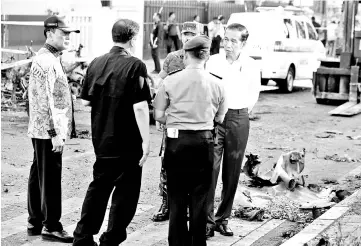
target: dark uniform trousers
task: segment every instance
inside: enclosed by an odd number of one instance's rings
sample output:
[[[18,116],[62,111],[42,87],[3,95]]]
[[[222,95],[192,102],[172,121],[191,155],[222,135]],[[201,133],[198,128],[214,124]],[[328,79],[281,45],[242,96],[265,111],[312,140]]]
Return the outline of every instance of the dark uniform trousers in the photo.
[[[140,193],[142,169],[139,165],[139,158],[134,158],[130,159],[97,159],[93,167],[93,180],[90,184],[85,197],[81,214],[81,218],[74,232],[74,246],[84,246],[93,245],[93,235],[98,234],[104,218],[108,201],[113,190],[107,231],[103,233],[100,239],[100,246],[117,246],[127,238],[126,229],[135,214]]]
[[[227,220],[231,214],[234,199],[238,184],[239,178],[241,171],[241,167],[248,139],[250,126],[249,121],[248,109],[243,109],[237,110],[229,109],[222,124],[218,126],[218,144],[215,145],[214,158],[214,165],[212,181],[212,186],[209,193],[208,200],[208,221],[207,223],[209,227],[214,227],[216,223],[221,224],[228,224]],[[222,173],[222,177],[223,187],[221,195],[221,201],[214,217],[214,199],[216,186],[222,160],[222,156],[223,154]]]
[[[33,163],[30,169],[30,173],[28,183],[28,209],[29,215],[28,222],[36,227],[40,227],[43,225],[51,231],[58,231],[63,229],[61,224],[59,221],[61,217],[61,187],[62,165],[62,153],[54,153],[52,150],[53,147],[51,139],[38,139],[32,138],[32,143],[34,150],[34,154]]]
[[[155,65],[155,69],[153,69],[157,72],[160,72],[161,70],[160,60],[159,55],[159,46],[156,48],[151,48],[151,54]]]
[[[207,204],[207,199],[212,179],[214,151],[214,143],[212,131],[181,131],[180,129],[178,138],[167,138],[167,141],[164,160],[165,162],[165,169],[167,174],[168,196],[170,213],[169,224],[169,232],[168,241],[170,246],[205,246],[206,242]],[[187,206],[189,202],[189,230],[187,227]]]

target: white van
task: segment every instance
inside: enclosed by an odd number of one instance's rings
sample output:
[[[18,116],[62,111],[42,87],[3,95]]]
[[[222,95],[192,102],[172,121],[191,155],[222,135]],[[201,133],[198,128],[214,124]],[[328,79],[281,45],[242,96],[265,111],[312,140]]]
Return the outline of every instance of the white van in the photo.
[[[248,54],[260,63],[262,78],[262,85],[266,85],[270,79],[274,80],[283,91],[288,92],[292,92],[293,88],[293,83],[295,79],[311,79],[314,71],[316,71],[320,64],[320,60],[326,56],[326,51],[324,46],[318,38],[317,33],[310,20],[305,16],[297,15],[287,12],[268,11],[266,12],[234,13],[230,17],[227,24],[238,23],[243,25],[249,30],[249,37],[245,49]]]

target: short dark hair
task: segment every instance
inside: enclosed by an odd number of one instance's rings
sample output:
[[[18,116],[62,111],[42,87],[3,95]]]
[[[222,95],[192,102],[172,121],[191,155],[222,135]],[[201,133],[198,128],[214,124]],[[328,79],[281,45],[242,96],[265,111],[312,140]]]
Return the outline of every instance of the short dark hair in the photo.
[[[194,20],[198,17],[200,16],[198,15],[194,15],[193,20]]]
[[[216,16],[212,18],[214,19],[212,20],[218,20],[218,17]]]
[[[124,44],[131,40],[131,39],[139,33],[139,24],[134,21],[127,19],[120,19],[114,23],[112,30],[112,38],[114,42],[118,43],[122,43]]]
[[[210,50],[208,49],[199,49],[198,48],[194,49],[185,51],[186,52],[192,56],[194,58],[202,60],[208,60],[208,59],[210,55]]]
[[[249,33],[246,27],[242,25],[237,23],[234,23],[227,26],[226,30],[236,30],[241,32],[241,41],[246,41],[248,39]]]
[[[157,15],[159,18],[160,20],[162,17],[161,13],[157,12],[157,13],[154,14]]]
[[[176,14],[174,12],[170,12],[169,15],[169,17],[174,14]]]
[[[219,15],[221,16],[218,16],[218,19],[221,21],[225,19],[223,15]]]
[[[311,20],[314,21],[315,19],[314,15],[313,17],[312,15]]]
[[[55,32],[55,29],[54,28],[50,28],[46,27],[44,30],[44,35],[47,40],[47,32],[50,31]]]

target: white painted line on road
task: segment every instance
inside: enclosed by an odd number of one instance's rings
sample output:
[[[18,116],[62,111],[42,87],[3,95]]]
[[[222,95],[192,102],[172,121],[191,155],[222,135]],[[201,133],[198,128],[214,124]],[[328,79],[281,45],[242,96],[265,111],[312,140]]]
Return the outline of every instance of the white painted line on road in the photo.
[[[43,240],[40,236],[39,238],[31,242],[21,245],[22,246],[63,246],[64,244],[65,243],[49,241]],[[99,241],[99,238],[104,231],[106,231],[108,223],[109,214],[110,208],[109,206],[110,202],[109,202],[104,219],[103,223],[100,230],[100,233],[94,236],[94,241],[97,242]],[[154,206],[147,204],[139,204],[136,211],[135,215],[138,215],[149,210],[153,208]],[[78,220],[77,221],[77,222],[66,227],[63,229],[66,231],[71,235],[73,235],[73,233],[76,227]],[[79,219],[81,218],[76,218]]]
[[[28,214],[26,213],[14,218],[4,221],[1,222],[1,237],[2,239],[20,232],[28,230],[27,229],[27,224]],[[83,198],[79,198],[75,197],[66,200],[63,202],[62,207],[63,215],[66,214],[70,213],[78,209],[80,209],[83,201]]]
[[[238,241],[238,242],[232,245],[236,246],[249,246],[251,245],[259,239],[277,227],[282,224],[286,220],[280,220],[272,219],[270,220],[258,228],[254,230],[246,236]]]

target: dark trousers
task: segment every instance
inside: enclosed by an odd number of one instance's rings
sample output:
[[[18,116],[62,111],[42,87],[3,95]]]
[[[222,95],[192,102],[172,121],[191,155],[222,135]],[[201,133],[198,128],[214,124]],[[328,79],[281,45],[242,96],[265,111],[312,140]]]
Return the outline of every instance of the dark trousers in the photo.
[[[235,110],[229,109],[225,117],[223,124],[218,126],[218,143],[214,148],[214,164],[212,182],[212,186],[209,192],[208,201],[208,226],[214,227],[216,223],[228,224],[227,220],[231,214],[234,199],[238,184],[239,178],[241,171],[241,167],[248,139],[250,126],[248,113],[247,109]],[[222,177],[223,186],[221,196],[221,201],[218,207],[218,209],[214,216],[214,200],[218,177],[222,160],[222,156],[223,154]]]
[[[74,246],[84,246],[93,245],[93,235],[98,234],[104,218],[108,201],[111,193],[113,191],[107,231],[103,233],[100,239],[100,246],[113,246],[118,245],[127,238],[126,229],[133,218],[135,214],[140,193],[142,169],[139,165],[140,156],[139,158],[132,158],[132,160],[122,159],[97,159],[93,167],[93,180],[90,184],[86,194],[82,208],[81,217],[74,232]]]
[[[212,40],[210,51],[211,56],[212,55],[215,54],[218,54],[219,53],[221,40],[222,40],[220,36],[216,36],[218,37],[214,37]]]
[[[33,163],[30,169],[30,173],[28,183],[28,211],[29,215],[28,222],[37,227],[44,226],[51,231],[57,231],[63,229],[60,222],[61,214],[61,205],[62,201],[61,196],[61,186],[62,164],[62,154],[52,152],[53,147],[51,139],[37,139],[33,138],[32,143],[34,150],[34,154]]]
[[[159,47],[155,48],[152,48],[151,50],[151,54],[155,65],[155,69],[153,69],[157,72],[160,72],[161,70],[161,68],[159,56]]]
[[[175,50],[175,51],[179,50],[179,39],[177,35],[175,36],[168,36],[167,47],[167,53],[169,54],[171,51],[172,45],[174,42]]]
[[[170,246],[206,246],[206,239],[205,235],[206,231],[207,213],[207,198],[212,178],[212,174],[214,153],[213,135],[211,131],[179,131],[179,138],[167,138],[166,150],[164,159],[167,176],[168,194],[169,206],[170,212],[168,241]],[[187,226],[187,205],[189,205],[189,230]]]

